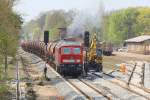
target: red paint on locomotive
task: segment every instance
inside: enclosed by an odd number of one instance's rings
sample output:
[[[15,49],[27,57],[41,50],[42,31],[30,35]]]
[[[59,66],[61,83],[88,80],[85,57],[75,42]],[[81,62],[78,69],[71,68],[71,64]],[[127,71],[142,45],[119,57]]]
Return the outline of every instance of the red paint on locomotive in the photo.
[[[47,47],[47,49],[49,56],[55,57],[54,58],[54,62],[56,65],[65,64],[83,64],[83,49],[81,45],[81,43],[69,41],[58,41],[60,42],[49,43]],[[65,54],[64,49],[69,50],[67,53],[67,50]],[[51,63],[50,61],[49,63]]]

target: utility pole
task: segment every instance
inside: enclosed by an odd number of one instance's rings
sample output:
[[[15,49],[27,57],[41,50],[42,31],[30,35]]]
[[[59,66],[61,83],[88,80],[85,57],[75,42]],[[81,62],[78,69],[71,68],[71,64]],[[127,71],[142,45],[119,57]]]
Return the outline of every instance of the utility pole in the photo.
[[[48,61],[46,52],[45,54],[45,66],[44,71],[45,79],[47,79],[47,75],[46,77],[47,71],[47,66],[46,65]],[[46,45],[46,50],[47,52],[47,43]]]
[[[19,100],[20,96],[19,87],[19,69],[18,64],[18,60],[17,58],[16,69],[16,74],[17,86],[17,91],[16,91],[17,93],[16,98],[17,96],[17,100]]]

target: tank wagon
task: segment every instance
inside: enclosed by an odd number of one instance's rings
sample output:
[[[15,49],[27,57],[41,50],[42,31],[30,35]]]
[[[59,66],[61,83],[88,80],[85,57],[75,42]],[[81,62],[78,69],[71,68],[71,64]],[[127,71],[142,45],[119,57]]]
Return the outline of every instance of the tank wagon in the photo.
[[[46,54],[47,54],[44,42],[40,41],[29,41],[27,42],[23,42],[21,45],[24,51],[31,53],[32,53],[38,56],[44,60],[46,60],[45,57],[46,59]]]

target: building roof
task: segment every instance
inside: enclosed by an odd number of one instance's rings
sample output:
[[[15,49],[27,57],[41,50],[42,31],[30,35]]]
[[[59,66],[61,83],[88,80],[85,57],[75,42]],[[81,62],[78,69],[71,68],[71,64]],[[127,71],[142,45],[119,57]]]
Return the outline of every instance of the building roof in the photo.
[[[143,42],[147,40],[150,40],[150,35],[144,35],[140,36],[133,38],[125,40],[125,42],[138,42],[136,43],[140,42]]]

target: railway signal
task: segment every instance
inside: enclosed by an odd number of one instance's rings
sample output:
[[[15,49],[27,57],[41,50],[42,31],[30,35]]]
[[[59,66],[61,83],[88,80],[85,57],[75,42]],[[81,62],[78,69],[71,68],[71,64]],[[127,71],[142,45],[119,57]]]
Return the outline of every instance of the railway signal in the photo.
[[[84,41],[85,53],[86,53],[85,56],[85,61],[84,66],[85,70],[85,74],[87,74],[87,67],[86,69],[87,65],[87,55],[89,44],[89,35],[90,35],[88,31],[85,31],[84,34]]]
[[[46,46],[49,41],[49,31],[44,31],[44,42]]]
[[[84,45],[85,47],[89,47],[89,35],[90,35],[88,31],[85,31],[84,36]]]

